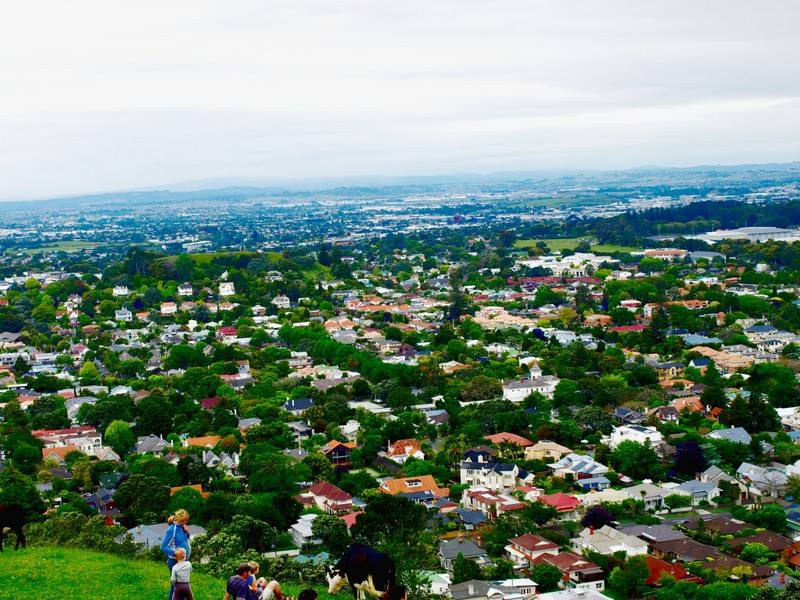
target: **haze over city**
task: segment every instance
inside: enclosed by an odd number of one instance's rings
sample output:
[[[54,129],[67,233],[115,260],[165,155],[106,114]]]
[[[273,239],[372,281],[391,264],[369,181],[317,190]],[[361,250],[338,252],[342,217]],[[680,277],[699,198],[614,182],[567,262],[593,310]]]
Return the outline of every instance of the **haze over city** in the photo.
[[[23,199],[158,186],[197,180],[258,181],[343,176],[420,175],[551,169],[610,169],[650,165],[672,166],[792,161],[800,149],[800,41],[796,29],[796,2],[766,2],[754,11],[752,2],[455,2],[283,2],[194,0],[128,3],[103,1],[15,3],[5,9],[0,29],[0,199]]]

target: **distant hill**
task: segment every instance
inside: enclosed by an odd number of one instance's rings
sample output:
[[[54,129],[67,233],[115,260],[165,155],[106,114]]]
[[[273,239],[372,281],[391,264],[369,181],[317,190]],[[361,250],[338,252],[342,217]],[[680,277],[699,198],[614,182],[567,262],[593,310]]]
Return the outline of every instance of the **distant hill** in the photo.
[[[80,194],[31,200],[17,200],[0,197],[0,212],[36,209],[55,209],[125,205],[141,206],[168,203],[173,206],[209,201],[219,202],[268,201],[287,203],[307,202],[309,198],[344,199],[367,199],[435,192],[451,192],[472,193],[481,190],[557,189],[566,186],[610,187],[691,186],[726,186],[766,181],[780,183],[797,180],[800,176],[800,162],[729,165],[706,165],[687,167],[666,167],[652,166],[616,170],[558,169],[449,174],[418,176],[385,176],[337,177],[294,179],[267,177],[225,177],[152,186],[140,189]]]
[[[60,547],[33,547],[19,552],[6,548],[0,555],[0,598],[57,598],[61,600],[88,600],[102,597],[106,600],[165,600],[168,590],[168,573],[165,565],[145,560],[130,560],[114,555]],[[194,595],[197,600],[221,600],[225,591],[225,581],[196,572],[191,576]],[[300,590],[300,586],[284,585],[284,590],[296,597]],[[328,600],[332,598],[323,590],[318,590],[320,600]],[[347,592],[342,592],[342,598],[346,597]]]

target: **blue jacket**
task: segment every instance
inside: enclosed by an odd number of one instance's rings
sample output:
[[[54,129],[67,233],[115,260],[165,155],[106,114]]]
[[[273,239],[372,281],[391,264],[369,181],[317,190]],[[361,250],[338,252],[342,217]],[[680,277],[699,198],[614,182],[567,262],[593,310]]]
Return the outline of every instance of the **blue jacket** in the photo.
[[[181,525],[177,523],[172,523],[166,530],[162,541],[161,548],[168,558],[173,558],[174,548],[183,548],[186,553],[186,559],[189,560],[191,549],[189,536]]]

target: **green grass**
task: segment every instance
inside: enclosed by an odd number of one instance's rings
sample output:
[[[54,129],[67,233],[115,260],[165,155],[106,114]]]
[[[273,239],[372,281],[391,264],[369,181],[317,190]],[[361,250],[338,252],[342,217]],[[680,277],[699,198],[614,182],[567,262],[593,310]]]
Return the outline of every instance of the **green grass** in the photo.
[[[535,247],[538,242],[544,242],[551,251],[561,251],[569,249],[573,249],[582,241],[586,240],[593,241],[591,238],[581,237],[576,237],[572,238],[529,239],[517,240],[514,245],[517,248],[523,249],[531,247]],[[614,244],[592,244],[591,251],[598,253],[631,252],[638,250],[633,247]]]
[[[108,554],[58,547],[34,547],[17,551],[6,548],[0,555],[0,598],[57,598],[61,600],[88,600],[101,597],[107,600],[165,600],[168,592],[168,574],[165,564],[144,560],[131,560]],[[225,591],[225,581],[195,572],[191,576],[194,596],[197,600],[221,600]],[[300,585],[282,585],[285,593],[295,597],[302,590]],[[318,589],[320,600],[334,600],[325,590]],[[343,600],[349,593],[349,589],[341,592],[340,596]]]
[[[99,244],[95,242],[76,240],[66,240],[63,241],[46,244],[33,248],[20,248],[21,251],[30,255],[34,255],[49,252],[76,252],[97,247]]]
[[[236,258],[244,256],[251,257],[257,256],[256,252],[242,251],[221,251],[219,252],[198,253],[192,254],[184,254],[187,256],[197,265],[209,265],[215,258],[231,257]],[[157,259],[160,261],[174,263],[180,255],[172,255]]]

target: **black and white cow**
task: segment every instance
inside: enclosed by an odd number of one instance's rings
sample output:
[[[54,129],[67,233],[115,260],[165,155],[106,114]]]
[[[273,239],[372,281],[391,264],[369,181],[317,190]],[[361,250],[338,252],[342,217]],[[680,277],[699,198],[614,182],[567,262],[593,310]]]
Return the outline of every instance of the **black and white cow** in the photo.
[[[351,544],[335,565],[326,567],[326,574],[329,587],[327,591],[331,594],[337,594],[347,582],[351,585],[355,600],[365,600],[368,595],[378,598],[396,584],[394,561],[387,555],[363,544]]]

